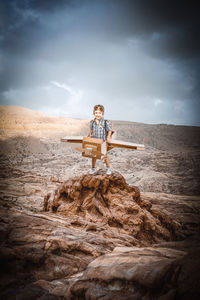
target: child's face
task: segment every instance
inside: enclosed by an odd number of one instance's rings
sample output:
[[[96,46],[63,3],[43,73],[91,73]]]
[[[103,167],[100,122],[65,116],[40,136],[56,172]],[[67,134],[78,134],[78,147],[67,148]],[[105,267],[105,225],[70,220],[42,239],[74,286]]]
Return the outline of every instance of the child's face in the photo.
[[[94,114],[95,118],[96,119],[100,120],[103,116],[103,112],[102,111],[98,109],[99,110],[95,110]]]

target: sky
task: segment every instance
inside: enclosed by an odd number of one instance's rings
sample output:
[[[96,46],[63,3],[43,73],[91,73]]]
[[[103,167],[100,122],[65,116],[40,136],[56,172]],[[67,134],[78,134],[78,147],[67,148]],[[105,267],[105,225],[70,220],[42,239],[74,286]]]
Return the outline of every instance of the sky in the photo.
[[[124,120],[153,124],[163,123],[167,124],[200,126],[200,57],[199,10],[195,6],[197,1],[120,0],[0,0],[0,105],[17,105],[44,112],[52,115],[91,119],[94,104],[103,104],[105,108],[105,119]]]

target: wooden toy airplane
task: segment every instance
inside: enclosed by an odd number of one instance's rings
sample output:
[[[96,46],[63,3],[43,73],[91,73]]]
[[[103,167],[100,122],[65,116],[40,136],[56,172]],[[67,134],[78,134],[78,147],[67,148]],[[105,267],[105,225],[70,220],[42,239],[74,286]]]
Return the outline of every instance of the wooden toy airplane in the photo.
[[[114,148],[120,148],[136,150],[143,150],[145,149],[144,145],[140,144],[136,144],[119,140],[117,140],[111,139],[109,143],[108,143],[102,139],[92,138],[93,137],[73,136],[67,136],[61,139],[62,142],[77,143],[82,144],[82,148],[77,148],[75,149],[81,152],[82,152],[82,156],[87,157],[99,159],[103,159],[106,156],[107,152]]]

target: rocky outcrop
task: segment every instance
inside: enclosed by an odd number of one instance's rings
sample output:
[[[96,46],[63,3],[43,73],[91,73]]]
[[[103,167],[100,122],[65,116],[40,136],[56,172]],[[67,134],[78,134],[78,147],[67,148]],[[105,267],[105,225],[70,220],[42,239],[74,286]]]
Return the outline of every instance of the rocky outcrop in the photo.
[[[32,176],[15,172],[12,180],[1,195],[0,199],[1,207],[0,241],[1,245],[0,256],[1,269],[0,274],[0,295],[2,299],[70,299],[119,299],[187,299],[182,295],[193,295],[193,300],[198,294],[199,247],[200,243],[197,238],[191,238],[191,234],[198,234],[198,220],[199,200],[196,196],[192,201],[188,198],[183,196],[177,200],[176,196],[151,194],[140,193],[137,187],[133,187],[127,184],[122,175],[118,173],[108,176],[100,172],[93,176],[87,174],[65,181],[55,191],[45,196],[44,207],[46,211],[35,210],[40,198],[35,199],[36,193],[31,184],[41,188],[45,179],[32,174]],[[28,189],[21,190],[22,185],[14,185],[18,178],[25,183]],[[185,237],[190,237],[189,241],[179,240]],[[6,182],[8,173],[4,173],[4,178]],[[13,170],[9,169],[11,175]]]
[[[49,194],[45,197],[44,204],[45,211],[49,211],[69,218],[76,217],[78,225],[86,228],[87,231],[98,231],[100,235],[112,236],[112,234],[128,236],[126,237],[127,246],[136,245],[149,245],[150,243],[174,239],[180,237],[181,233],[181,227],[179,223],[174,221],[160,210],[153,209],[150,202],[142,199],[138,188],[127,184],[123,176],[116,172],[109,176],[104,174],[103,171],[98,171],[95,176],[85,175],[71,179],[65,182],[56,190],[54,194]]]
[[[61,281],[59,289],[54,282],[40,280],[35,283],[38,287],[45,288],[53,294],[61,296],[65,299],[89,299],[93,300],[100,299],[166,299],[187,298],[189,294],[198,297],[198,292],[195,287],[198,283],[199,278],[198,273],[199,259],[193,270],[195,275],[188,285],[188,278],[192,268],[191,253],[188,255],[186,244],[177,249],[180,242],[172,242],[184,236],[181,226],[181,217],[174,218],[176,213],[174,207],[171,211],[175,212],[172,219],[166,209],[163,213],[161,207],[152,206],[151,197],[141,196],[138,188],[128,185],[123,176],[116,172],[109,176],[100,171],[93,175],[85,175],[73,178],[60,185],[55,192],[45,196],[43,208],[57,216],[61,216],[79,228],[96,235],[100,238],[106,238],[113,241],[113,245],[119,244],[117,247],[112,247],[104,254],[97,251],[92,253],[94,257],[82,271],[68,277],[68,282]],[[193,255],[199,255],[199,245]],[[187,228],[186,234],[192,234]],[[198,224],[194,217],[194,225]],[[84,251],[80,246],[79,250]],[[170,211],[170,202],[168,207]],[[147,245],[156,245],[150,247]]]

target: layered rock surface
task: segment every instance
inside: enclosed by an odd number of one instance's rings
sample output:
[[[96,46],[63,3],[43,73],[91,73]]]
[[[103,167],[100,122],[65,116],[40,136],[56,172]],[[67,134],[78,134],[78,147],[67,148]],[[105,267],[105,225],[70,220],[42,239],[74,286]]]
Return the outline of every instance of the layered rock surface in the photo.
[[[175,220],[174,216],[178,215],[179,207],[173,201],[172,196],[163,194],[161,199],[156,194],[140,193],[138,188],[127,184],[123,176],[118,173],[107,176],[101,171],[93,176],[87,174],[75,177],[60,184],[44,197],[44,207],[42,211],[30,210],[30,206],[22,205],[9,196],[1,198],[1,250],[0,254],[1,262],[1,299],[66,299],[178,299],[185,295],[198,295],[197,287],[199,278],[199,255],[198,222],[199,198],[197,197],[191,201],[183,196],[179,200],[181,204],[181,215]],[[20,194],[20,187],[14,187],[16,191]],[[161,204],[162,197],[166,207]],[[193,266],[193,257],[197,258]],[[34,199],[34,194],[29,201]]]
[[[73,146],[60,142],[61,136],[73,134],[78,135],[88,134],[88,125],[77,120],[55,119],[30,111],[14,109],[9,113],[5,111],[2,117],[0,136],[0,270],[0,299],[7,299],[105,299],[127,300],[134,299],[199,299],[200,239],[200,196],[199,181],[200,175],[199,128],[178,126],[140,124],[128,122],[115,122],[115,128],[118,132],[118,138],[133,142],[144,143],[147,149],[142,152],[118,149],[114,149],[109,153],[113,176],[105,176],[105,167],[101,161],[97,161],[97,167],[104,169],[93,176],[87,174],[91,166],[90,159],[83,158],[75,151]]]

